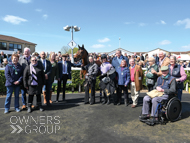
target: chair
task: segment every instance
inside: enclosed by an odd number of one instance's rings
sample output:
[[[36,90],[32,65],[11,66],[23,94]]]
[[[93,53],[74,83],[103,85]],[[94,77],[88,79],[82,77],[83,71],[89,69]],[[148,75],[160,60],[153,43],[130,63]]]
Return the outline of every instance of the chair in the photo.
[[[162,125],[167,123],[169,121],[173,122],[178,120],[181,117],[182,107],[181,101],[178,98],[174,97],[168,100],[162,100],[162,101],[158,103],[155,113],[155,115],[158,111],[158,121],[153,122],[147,119],[148,120],[142,120],[140,117],[140,121],[141,121],[147,124],[152,126],[156,124],[162,124]]]

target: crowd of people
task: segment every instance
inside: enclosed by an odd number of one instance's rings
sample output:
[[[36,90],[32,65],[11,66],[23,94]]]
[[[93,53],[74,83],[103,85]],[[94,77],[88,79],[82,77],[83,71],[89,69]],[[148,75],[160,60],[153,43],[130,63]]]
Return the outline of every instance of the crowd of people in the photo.
[[[143,68],[147,68],[149,65],[148,59],[150,58],[147,54],[143,56],[141,52],[138,56],[135,52],[134,55],[127,55],[127,53],[126,53],[122,56],[129,58],[127,59],[134,58],[135,60],[135,64],[139,65]],[[8,62],[11,62],[11,56],[6,55],[2,50],[0,53],[0,67],[2,68],[6,66]],[[185,61],[181,60],[177,60],[176,63],[182,66],[184,67],[182,68],[189,68],[190,66],[190,61],[186,60]],[[89,55],[93,57],[94,61],[101,60],[101,54],[99,53],[89,53]],[[62,60],[62,55],[60,51],[57,53],[55,53],[55,61],[58,62]],[[158,66],[159,61],[159,57],[158,57],[157,53],[155,53],[150,57],[154,57],[155,58],[155,62]],[[109,55],[105,53],[107,57],[107,61],[111,61],[116,55],[109,56]],[[36,52],[35,51],[32,55],[37,57],[37,59],[40,59],[40,54]],[[67,61],[71,61],[72,57],[71,54],[66,54],[67,56]],[[15,52],[12,53],[14,54],[18,54],[19,56],[19,57],[24,55],[19,51]],[[46,53],[46,57],[48,58],[50,54],[47,51]],[[167,57],[170,58],[171,54],[172,53],[168,53]]]
[[[1,64],[5,67],[5,71],[7,94],[5,102],[5,109],[4,113],[9,113],[11,98],[13,91],[15,98],[15,111],[20,113],[19,104],[19,95],[20,89],[22,96],[22,109],[30,113],[33,108],[33,98],[36,94],[37,104],[35,107],[41,111],[45,111],[42,106],[41,93],[43,93],[43,103],[47,106],[52,106],[52,85],[55,79],[58,81],[57,97],[55,102],[59,102],[59,95],[61,91],[63,92],[62,101],[65,101],[65,93],[67,80],[72,78],[71,75],[71,67],[80,67],[87,72],[85,76],[85,93],[84,104],[88,104],[92,105],[95,104],[95,86],[97,77],[99,76],[100,82],[100,103],[109,105],[112,97],[114,105],[122,105],[122,90],[124,94],[124,100],[125,106],[131,105],[134,109],[138,104],[139,95],[142,88],[142,82],[144,77],[146,77],[146,82],[149,92],[155,89],[160,92],[163,92],[163,96],[159,97],[151,98],[148,95],[143,98],[143,114],[142,118],[148,118],[148,114],[149,108],[147,103],[152,101],[152,114],[155,110],[155,108],[160,100],[166,99],[175,94],[180,101],[182,97],[183,83],[187,77],[184,70],[184,65],[178,64],[175,56],[168,55],[164,52],[160,50],[159,55],[155,54],[149,58],[147,54],[145,58],[141,53],[138,57],[135,52],[134,55],[128,56],[126,54],[122,55],[121,51],[117,50],[114,56],[110,56],[106,54],[102,54],[90,53],[88,57],[89,64],[83,65],[81,61],[73,63],[71,61],[72,57],[68,54],[64,54],[52,52],[49,55],[42,51],[39,55],[37,52],[31,54],[30,49],[26,47],[23,53],[14,53],[8,58],[1,51]],[[128,94],[128,88],[130,88],[132,102],[130,102]],[[97,66],[96,61],[100,61],[101,65]],[[146,67],[147,71],[143,72],[142,68]],[[91,94],[89,97],[89,88],[91,90]],[[6,63],[4,59],[8,59]],[[27,98],[26,93],[28,96],[28,101]]]

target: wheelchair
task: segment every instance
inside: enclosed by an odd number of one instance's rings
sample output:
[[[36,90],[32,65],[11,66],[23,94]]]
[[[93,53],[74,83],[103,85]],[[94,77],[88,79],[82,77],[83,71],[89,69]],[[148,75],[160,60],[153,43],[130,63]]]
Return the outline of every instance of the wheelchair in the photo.
[[[158,119],[157,121],[146,119],[148,120],[144,120],[140,118],[140,117],[142,114],[142,113],[141,111],[141,115],[139,117],[139,120],[142,122],[146,123],[148,125],[153,126],[157,124],[165,125],[168,121],[174,122],[175,121],[176,121],[181,118],[182,106],[181,102],[177,97],[173,97],[168,100],[163,100],[160,102],[158,103],[154,116],[158,111]],[[151,105],[150,106],[151,108]]]

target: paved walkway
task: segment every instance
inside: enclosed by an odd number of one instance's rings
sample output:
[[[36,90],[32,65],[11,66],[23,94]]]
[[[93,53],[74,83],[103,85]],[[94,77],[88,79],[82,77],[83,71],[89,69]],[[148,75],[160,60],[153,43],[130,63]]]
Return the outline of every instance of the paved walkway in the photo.
[[[139,106],[133,109],[129,106],[125,107],[123,103],[121,106],[116,106],[112,104],[108,105],[103,105],[99,104],[99,97],[96,93],[96,100],[97,104],[93,105],[83,105],[84,94],[66,94],[66,103],[61,102],[53,104],[51,108],[43,107],[46,109],[43,113],[37,110],[29,114],[25,110],[19,113],[15,113],[14,108],[11,108],[11,112],[8,114],[4,114],[4,103],[5,99],[4,97],[0,98],[0,143],[14,142],[15,143],[34,143],[38,142],[41,143],[81,143],[79,142],[88,143],[127,143],[134,142],[132,143],[163,142],[186,143],[190,142],[190,98],[189,94],[183,94],[183,98],[182,105],[183,106],[182,119],[176,122],[170,122],[164,125],[149,126],[139,121],[138,118],[142,108],[142,100],[145,94],[146,93],[141,93],[139,101]],[[12,100],[11,107],[13,106],[14,97]],[[55,100],[55,94],[52,99]]]

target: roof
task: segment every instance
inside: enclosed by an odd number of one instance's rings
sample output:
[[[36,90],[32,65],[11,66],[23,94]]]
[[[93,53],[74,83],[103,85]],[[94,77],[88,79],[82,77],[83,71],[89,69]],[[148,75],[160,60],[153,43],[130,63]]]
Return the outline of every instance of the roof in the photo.
[[[27,44],[37,45],[37,44],[30,42],[20,39],[10,36],[0,35],[0,40],[2,40],[11,42],[15,42]]]
[[[157,49],[154,49],[150,51],[146,52],[147,53],[154,51],[159,49],[160,50],[167,52],[169,52],[169,51],[159,48],[155,48]]]
[[[125,51],[131,53],[133,53],[129,51],[121,48],[119,48],[112,51],[106,53],[111,53],[118,50]]]
[[[183,52],[172,52],[170,53],[178,55],[183,54],[189,54],[190,52],[190,51],[187,51]]]

